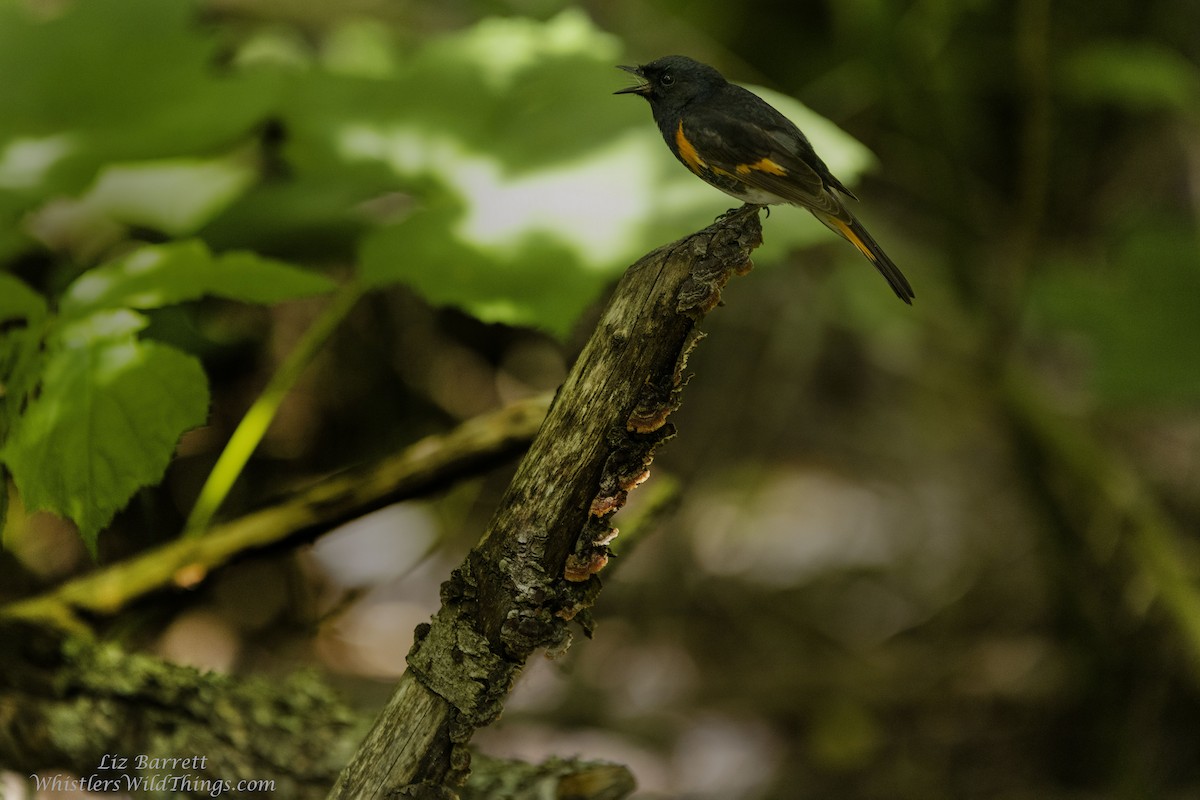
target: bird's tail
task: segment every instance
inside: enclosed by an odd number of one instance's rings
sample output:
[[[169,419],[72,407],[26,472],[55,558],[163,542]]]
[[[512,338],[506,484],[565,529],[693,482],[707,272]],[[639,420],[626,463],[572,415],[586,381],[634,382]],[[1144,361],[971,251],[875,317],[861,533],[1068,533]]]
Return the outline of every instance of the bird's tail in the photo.
[[[896,295],[906,303],[911,304],[915,295],[905,276],[875,241],[863,225],[847,210],[843,209],[841,215],[837,216],[831,214],[813,213],[820,221],[853,244],[876,268],[887,281]]]

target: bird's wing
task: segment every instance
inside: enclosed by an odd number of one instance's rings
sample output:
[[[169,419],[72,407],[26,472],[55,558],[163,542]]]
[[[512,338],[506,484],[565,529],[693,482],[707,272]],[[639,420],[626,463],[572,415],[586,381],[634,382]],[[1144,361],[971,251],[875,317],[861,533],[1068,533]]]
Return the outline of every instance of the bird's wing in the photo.
[[[703,159],[709,168],[752,187],[775,195],[786,201],[821,213],[839,216],[845,211],[837,192],[853,196],[829,171],[799,129],[780,113],[747,91],[731,85],[730,89],[746,93],[735,102],[708,103],[686,115],[681,129],[686,140]],[[725,109],[737,109],[737,115]]]
[[[898,297],[910,304],[914,294],[906,278],[842,202],[838,192],[854,197],[831,173],[796,126],[756,96],[750,95],[753,99],[722,103],[711,103],[686,115],[679,129],[694,159],[701,159],[705,168],[809,210],[817,219],[853,244],[884,276]],[[737,117],[724,109],[737,109],[740,113]]]

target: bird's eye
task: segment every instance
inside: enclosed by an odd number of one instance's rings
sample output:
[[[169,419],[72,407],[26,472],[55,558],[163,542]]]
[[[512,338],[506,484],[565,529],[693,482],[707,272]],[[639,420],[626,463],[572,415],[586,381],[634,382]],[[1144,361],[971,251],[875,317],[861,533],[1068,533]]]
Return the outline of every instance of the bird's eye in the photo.
[[[668,73],[663,73],[659,80],[660,84],[664,86],[669,86],[673,84],[675,80],[672,74]]]

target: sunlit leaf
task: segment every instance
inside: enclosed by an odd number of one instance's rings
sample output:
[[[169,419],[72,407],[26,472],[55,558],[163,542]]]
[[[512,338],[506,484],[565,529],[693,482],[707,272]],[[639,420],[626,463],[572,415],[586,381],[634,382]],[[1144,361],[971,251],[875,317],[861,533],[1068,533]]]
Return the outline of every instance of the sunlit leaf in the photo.
[[[479,249],[445,233],[461,215],[453,209],[420,212],[399,225],[379,231],[365,240],[360,257],[361,279],[369,285],[381,285],[400,280],[419,290],[432,304],[457,306],[486,321],[543,328],[564,335],[579,313],[581,303],[593,296],[606,279],[603,274],[563,267],[577,258],[554,237],[531,235],[514,244],[502,261],[497,259],[493,250]]]
[[[182,242],[142,247],[115,261],[86,272],[66,290],[60,305],[62,315],[69,319],[90,314],[100,309],[122,308],[152,309],[210,295],[257,303],[269,303],[327,292],[335,285],[326,277],[250,253],[237,252],[215,257],[200,240],[187,240]]]
[[[323,44],[321,63],[332,72],[371,78],[384,78],[395,74],[399,59],[395,42],[387,26],[378,21],[362,19],[351,19],[335,26]]]
[[[72,135],[60,133],[41,137],[18,137],[10,140],[0,153],[0,188],[11,190],[32,189],[45,181],[47,173],[60,161],[75,149]]]
[[[113,165],[104,168],[83,199],[91,208],[123,223],[157,230],[172,235],[192,234],[244,191],[255,180],[256,172],[250,164],[235,158],[212,159],[180,159]]]
[[[64,318],[59,324],[53,342],[54,347],[63,346],[70,348],[86,348],[102,341],[109,340],[127,339],[146,328],[149,322],[146,316],[125,308],[100,310],[78,319]]]
[[[47,510],[75,520],[88,547],[95,551],[97,534],[141,487],[159,482],[181,433],[204,422],[208,405],[207,383],[198,360],[164,345],[127,338],[114,341],[105,339],[61,348],[48,359],[40,392],[0,450],[1,455],[29,510]]]

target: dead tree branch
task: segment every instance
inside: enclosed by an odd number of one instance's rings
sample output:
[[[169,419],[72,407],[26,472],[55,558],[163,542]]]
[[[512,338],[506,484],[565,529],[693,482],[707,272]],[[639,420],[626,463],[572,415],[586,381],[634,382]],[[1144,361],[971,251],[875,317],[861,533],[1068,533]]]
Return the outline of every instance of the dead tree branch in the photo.
[[[404,675],[386,707],[333,789],[330,798],[450,798],[470,770],[466,745],[476,728],[493,722],[526,659],[538,648],[563,649],[570,643],[569,621],[575,620],[590,633],[589,608],[601,586],[598,576],[609,558],[608,543],[617,532],[608,523],[633,488],[646,479],[655,447],[675,433],[667,418],[679,405],[687,356],[700,337],[695,324],[719,302],[721,290],[731,276],[748,270],[750,252],[762,242],[757,208],[745,207],[695,234],[647,255],[625,272],[593,334],[567,378],[480,543],[442,587],[442,606],[430,624],[419,626]]]

